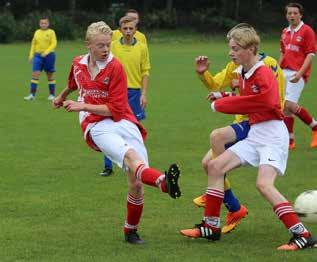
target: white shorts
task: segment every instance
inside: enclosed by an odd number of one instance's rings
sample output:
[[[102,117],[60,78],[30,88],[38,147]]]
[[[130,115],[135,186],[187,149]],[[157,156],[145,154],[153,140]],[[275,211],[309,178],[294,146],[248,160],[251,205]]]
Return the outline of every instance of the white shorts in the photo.
[[[142,160],[143,160],[146,166],[148,166],[148,158],[147,151],[143,142],[142,136],[137,126],[133,123],[127,120],[123,120],[116,122],[110,119],[104,119],[93,126],[90,130],[90,135],[93,141],[104,154],[107,157],[115,163],[121,168],[123,167],[123,163],[124,157],[126,153],[129,149],[134,149]]]
[[[298,103],[299,100],[302,92],[305,85],[304,79],[302,78],[296,83],[294,83],[290,82],[296,72],[296,71],[291,70],[287,69],[284,69],[283,71],[285,79],[286,79],[286,85],[285,89],[286,93],[285,96],[285,100],[293,102]]]
[[[242,165],[251,165],[257,167],[261,165],[269,165],[274,167],[280,175],[283,175],[286,169],[287,163],[288,153],[289,135],[286,127],[283,121],[275,120],[271,120],[251,125],[251,128],[248,134],[247,138],[244,139],[235,144],[228,149],[236,154],[240,159]]]

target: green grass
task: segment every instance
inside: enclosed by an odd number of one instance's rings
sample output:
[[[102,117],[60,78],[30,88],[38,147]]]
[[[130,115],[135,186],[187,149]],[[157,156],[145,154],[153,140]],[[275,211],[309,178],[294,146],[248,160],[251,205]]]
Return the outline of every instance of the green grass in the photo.
[[[192,240],[184,238],[178,233],[179,229],[190,227],[201,220],[202,210],[192,206],[192,199],[206,189],[206,180],[199,162],[208,148],[208,137],[212,129],[229,124],[233,117],[211,112],[205,99],[206,91],[197,78],[193,69],[195,55],[206,54],[211,58],[211,72],[219,71],[227,62],[227,47],[223,40],[197,41],[192,42],[178,40],[171,43],[156,41],[150,44],[152,68],[150,79],[148,117],[144,124],[149,132],[147,143],[151,165],[164,171],[171,162],[178,161],[182,170],[181,182],[183,197],[175,201],[160,193],[155,189],[146,187],[144,211],[139,231],[146,242],[145,246],[131,246],[123,242],[122,227],[125,215],[126,179],[120,169],[115,169],[115,175],[107,178],[97,176],[102,168],[102,155],[94,152],[86,146],[79,127],[77,114],[52,110],[47,100],[48,91],[44,75],[42,75],[37,101],[29,103],[23,101],[23,96],[27,95],[31,71],[31,67],[27,62],[29,44],[0,45],[0,53],[2,60],[1,81],[0,166],[1,170],[0,191],[0,261],[198,261],[312,261],[316,254],[315,249],[292,253],[276,252],[275,247],[288,240],[289,236],[283,226],[276,218],[269,204],[264,201],[255,188],[256,168],[242,168],[232,173],[231,182],[236,195],[249,209],[249,215],[233,233],[224,236],[221,242],[212,243],[202,240]],[[316,151],[309,149],[310,130],[297,120],[295,129],[297,146],[295,151],[290,153],[286,176],[277,180],[277,186],[292,202],[300,192],[317,187],[317,177],[314,170],[317,170]],[[57,84],[59,92],[65,85],[72,57],[85,51],[83,44],[76,42],[60,42],[57,52]],[[317,83],[315,70],[300,102],[316,115],[315,100]],[[263,50],[277,58],[278,52],[278,40],[263,42]],[[317,224],[308,226],[317,236]]]

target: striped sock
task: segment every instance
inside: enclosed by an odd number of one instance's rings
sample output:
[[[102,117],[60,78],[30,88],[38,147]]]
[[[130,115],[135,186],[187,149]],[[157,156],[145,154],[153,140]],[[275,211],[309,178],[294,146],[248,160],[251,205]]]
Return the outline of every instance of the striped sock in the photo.
[[[283,202],[274,206],[273,209],[274,211],[285,226],[289,231],[290,232],[294,234],[306,237],[310,237],[310,234],[303,224],[301,223],[291,205],[289,202]]]
[[[49,92],[51,95],[55,96],[55,89],[56,81],[54,80],[49,80],[48,82]]]
[[[224,197],[224,192],[219,190],[219,189],[208,187],[206,193],[206,204],[204,214],[204,222],[205,226],[209,227],[216,231],[220,231],[220,217],[221,205],[223,201]]]
[[[127,214],[125,223],[124,227],[124,231],[126,234],[131,230],[136,230],[138,227],[139,222],[142,214],[144,201],[144,197],[143,196],[139,197],[135,197],[128,193],[127,198]]]
[[[30,92],[34,97],[35,95],[37,90],[38,82],[39,84],[39,79],[34,79],[32,78],[30,86]]]
[[[163,174],[159,171],[153,168],[148,167],[143,164],[142,164],[137,167],[136,172],[135,174],[136,178],[142,181],[142,183],[152,186],[160,188],[162,192],[167,192],[167,188],[165,180],[165,175]]]

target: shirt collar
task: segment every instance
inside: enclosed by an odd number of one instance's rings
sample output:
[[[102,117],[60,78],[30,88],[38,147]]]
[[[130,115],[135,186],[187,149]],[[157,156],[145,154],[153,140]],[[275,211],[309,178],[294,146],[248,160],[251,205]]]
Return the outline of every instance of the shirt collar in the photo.
[[[119,40],[121,44],[121,45],[125,45],[124,39],[122,36]],[[136,44],[137,42],[137,40],[134,36],[133,38],[131,46],[132,44],[132,46]]]
[[[250,69],[249,70],[249,71],[244,74],[244,75],[246,79],[250,78],[253,74],[260,66],[264,65],[263,61],[259,61]],[[239,74],[242,75],[242,71],[243,69],[242,65],[238,66],[234,71],[234,72]]]
[[[304,25],[303,21],[301,21],[298,26],[294,29],[294,32],[298,32],[303,25]],[[291,26],[289,26],[286,31],[288,32],[292,31]]]
[[[107,59],[104,61],[96,61],[96,64],[99,70],[101,70],[105,68],[112,60],[113,58],[113,54],[110,52]],[[89,53],[85,55],[84,55],[79,62],[79,63],[87,66],[88,68],[88,59],[90,55]]]

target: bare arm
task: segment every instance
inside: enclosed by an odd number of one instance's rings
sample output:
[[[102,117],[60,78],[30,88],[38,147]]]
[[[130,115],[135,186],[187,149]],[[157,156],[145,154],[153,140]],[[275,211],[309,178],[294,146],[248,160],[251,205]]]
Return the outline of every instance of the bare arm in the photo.
[[[140,100],[140,104],[144,109],[147,105],[147,93],[149,77],[148,75],[144,75],[142,79],[141,95]]]
[[[67,112],[77,112],[84,111],[92,113],[98,115],[106,116],[110,116],[112,115],[107,105],[99,105],[89,104],[81,102],[77,102],[72,100],[67,100],[63,102],[63,106]]]
[[[294,76],[294,78],[289,81],[293,83],[294,83],[298,82],[305,72],[310,65],[311,65],[313,57],[314,57],[314,54],[310,53],[312,54],[308,54],[305,59],[301,67],[296,73]]]

